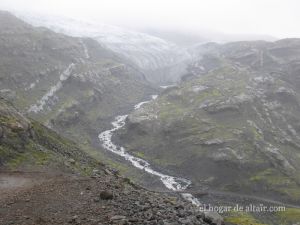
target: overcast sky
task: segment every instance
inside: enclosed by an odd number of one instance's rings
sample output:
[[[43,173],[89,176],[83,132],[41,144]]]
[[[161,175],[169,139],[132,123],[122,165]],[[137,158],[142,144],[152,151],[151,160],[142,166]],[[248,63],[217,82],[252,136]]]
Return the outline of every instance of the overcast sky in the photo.
[[[131,27],[164,27],[185,29],[218,31],[229,34],[262,34],[271,35],[279,38],[290,37],[300,37],[300,1],[298,0],[0,0],[0,8],[31,11],[36,11],[40,13],[54,14],[80,18],[97,18],[105,23],[117,25],[123,25]]]

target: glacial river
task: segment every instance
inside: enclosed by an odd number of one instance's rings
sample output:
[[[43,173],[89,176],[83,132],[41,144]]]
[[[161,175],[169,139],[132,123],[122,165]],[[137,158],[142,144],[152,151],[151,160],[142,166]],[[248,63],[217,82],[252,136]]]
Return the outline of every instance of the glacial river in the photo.
[[[150,163],[145,160],[132,155],[126,151],[124,147],[116,145],[112,141],[112,137],[115,131],[120,129],[125,126],[126,122],[127,115],[120,115],[114,118],[116,119],[112,123],[112,129],[107,130],[99,134],[99,138],[104,148],[109,151],[124,158],[126,160],[130,162],[133,166],[146,172],[147,173],[157,176],[161,181],[167,189],[174,191],[182,191],[186,190],[189,185],[191,185],[191,181],[187,179],[178,177],[171,176],[158,171],[152,168]],[[200,202],[193,196],[189,193],[182,193],[182,197],[189,201],[195,205],[200,206]],[[144,101],[137,104],[134,107],[135,110],[139,109],[143,105],[148,103],[157,97],[157,95],[151,95],[152,99],[148,101]]]

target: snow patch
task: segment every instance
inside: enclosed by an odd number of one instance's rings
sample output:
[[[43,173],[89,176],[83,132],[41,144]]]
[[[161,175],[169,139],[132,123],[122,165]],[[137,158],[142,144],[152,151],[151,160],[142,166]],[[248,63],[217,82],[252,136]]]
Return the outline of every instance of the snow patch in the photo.
[[[32,112],[37,113],[43,110],[45,105],[46,105],[50,98],[52,98],[58,90],[60,90],[63,84],[63,81],[67,80],[71,75],[71,73],[75,65],[76,64],[71,63],[67,68],[67,69],[63,71],[64,72],[60,74],[59,81],[53,86],[50,89],[36,104],[30,106],[30,107],[28,110],[28,112]]]
[[[88,59],[90,58],[89,52],[87,47],[82,39],[80,39],[80,42],[83,48],[84,52],[85,58]]]

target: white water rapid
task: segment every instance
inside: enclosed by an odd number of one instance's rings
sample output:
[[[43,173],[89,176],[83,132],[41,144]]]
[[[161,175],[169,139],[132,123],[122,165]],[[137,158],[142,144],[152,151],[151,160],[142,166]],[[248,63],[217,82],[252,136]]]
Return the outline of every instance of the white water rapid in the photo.
[[[112,136],[114,132],[120,129],[125,126],[125,122],[128,115],[121,115],[116,117],[112,124],[113,128],[105,131],[99,134],[99,138],[101,142],[103,147],[107,150],[112,152],[122,157],[130,162],[134,166],[148,173],[159,177],[162,182],[167,189],[174,191],[184,191],[192,182],[184,178],[175,177],[164,174],[153,169],[149,163],[143,159],[130,155],[125,149],[124,147],[115,145],[112,141]],[[193,196],[189,193],[182,193],[182,197],[189,201],[193,204],[199,206],[201,205],[199,201]],[[134,107],[135,110],[139,108],[143,105],[149,103],[151,100],[147,101],[144,101],[137,104]],[[157,95],[152,95],[152,99],[156,99]]]

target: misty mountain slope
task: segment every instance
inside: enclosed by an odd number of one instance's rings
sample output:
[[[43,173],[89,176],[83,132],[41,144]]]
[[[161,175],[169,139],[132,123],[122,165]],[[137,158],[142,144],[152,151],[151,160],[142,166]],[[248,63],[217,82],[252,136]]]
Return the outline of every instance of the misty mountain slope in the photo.
[[[76,141],[90,145],[99,131],[105,128],[110,120],[121,111],[127,110],[129,106],[141,100],[153,90],[146,81],[142,73],[110,51],[101,47],[97,42],[91,39],[73,38],[58,34],[43,28],[35,28],[7,13],[1,11],[0,16],[1,21],[0,28],[0,51],[6,54],[0,54],[0,74],[1,78],[0,87],[1,95],[10,100],[24,112]]]
[[[161,194],[152,192],[133,184],[130,179],[120,176],[116,169],[109,169],[86,153],[92,143],[91,138],[97,138],[98,130],[104,129],[112,117],[132,107],[131,103],[140,101],[154,91],[145,80],[143,75],[121,60],[109,51],[102,49],[94,40],[72,38],[42,29],[33,28],[5,12],[0,12],[1,86],[1,94],[22,109],[23,113],[51,126],[65,136],[72,137],[77,143],[70,141],[38,122],[25,116],[6,100],[0,98],[0,203],[0,223],[31,224],[65,224],[69,223],[84,224],[108,224],[123,223],[140,224],[160,221],[173,224],[179,221],[188,221],[194,224],[206,224],[204,214],[200,213],[192,204],[185,201],[177,194]],[[156,208],[156,214],[152,213],[152,208]],[[105,165],[110,163],[106,156]],[[89,177],[79,176],[79,174],[93,176]],[[80,146],[85,146],[82,151]]]
[[[7,101],[1,98],[0,101],[0,118],[1,122],[0,127],[1,134],[0,141],[0,168],[8,170],[24,169],[44,171],[48,170],[60,172],[64,171],[67,172],[75,171],[84,174],[90,174],[92,170],[100,165],[97,161],[93,159],[77,147],[75,143],[59,136],[58,134],[39,123],[25,117]]]
[[[221,45],[213,42],[200,45],[197,46],[193,49],[191,54],[199,58],[194,63],[190,65],[192,69],[195,69],[194,75],[198,75],[209,70],[218,65],[218,63],[210,68],[207,67],[212,64],[214,58],[216,62],[219,58],[226,58],[238,64],[249,68],[256,71],[268,72],[269,73],[274,72],[283,73],[287,72],[286,75],[287,76],[297,73],[299,57],[299,39],[283,39],[275,42],[257,41],[245,42],[234,42]],[[292,79],[298,79],[295,75]]]
[[[35,26],[41,26],[46,27],[57,32],[76,37],[89,37],[97,40],[100,44],[122,56],[133,63],[146,74],[148,80],[155,83],[165,83],[177,81],[178,79],[185,71],[186,62],[190,60],[190,55],[185,49],[163,39],[143,33],[123,29],[119,27],[101,24],[94,21],[82,21],[60,17],[54,17],[42,15],[33,15],[22,13],[15,13],[18,17]]]
[[[274,43],[260,42],[245,42],[222,45],[216,45],[212,54],[208,54],[190,66],[190,73],[179,86],[167,89],[159,98],[151,103],[142,107],[129,116],[126,129],[120,131],[118,139],[123,143],[127,143],[126,148],[164,168],[191,179],[197,188],[207,188],[266,196],[277,199],[296,202],[300,201],[299,185],[300,181],[300,141],[299,137],[300,111],[300,94],[298,86],[298,73],[297,66],[300,58],[298,40],[282,40]]]
[[[183,47],[192,48],[196,45],[198,45],[201,43],[213,42],[224,43],[230,42],[245,41],[245,40],[250,41],[261,40],[272,41],[279,40],[273,36],[267,35],[235,34],[227,34],[220,32],[211,30],[195,28],[193,29],[185,29],[179,28],[175,29],[169,28],[152,28],[144,28],[140,29],[141,31],[154,36],[161,38],[165,40],[170,41],[178,45]]]

